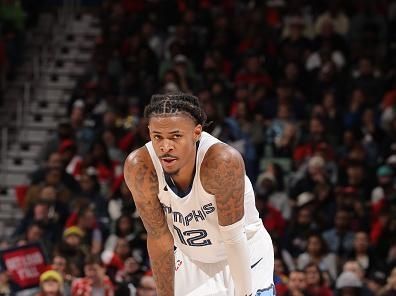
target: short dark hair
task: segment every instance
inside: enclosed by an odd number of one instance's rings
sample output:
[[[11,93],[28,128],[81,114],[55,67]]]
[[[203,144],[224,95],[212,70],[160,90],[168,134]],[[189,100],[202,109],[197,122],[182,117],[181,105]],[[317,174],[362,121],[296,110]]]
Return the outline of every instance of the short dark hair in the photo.
[[[194,120],[196,124],[200,124],[204,127],[207,117],[205,113],[200,104],[199,99],[195,96],[188,94],[177,92],[178,93],[157,94],[152,96],[151,99],[150,104],[145,107],[144,113],[144,117],[148,119],[154,116],[170,116],[178,114],[185,114],[189,116]]]
[[[91,265],[96,265],[96,264],[103,267],[104,266],[103,261],[102,261],[100,256],[98,255],[90,254],[86,256],[84,260],[84,266]]]

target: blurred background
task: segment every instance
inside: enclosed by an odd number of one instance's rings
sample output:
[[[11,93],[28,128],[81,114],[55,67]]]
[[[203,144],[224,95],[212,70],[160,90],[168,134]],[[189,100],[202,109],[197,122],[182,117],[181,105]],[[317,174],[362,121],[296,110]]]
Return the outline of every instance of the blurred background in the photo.
[[[198,95],[210,121],[204,129],[239,150],[244,157],[247,173],[255,186],[257,206],[264,224],[273,238],[275,249],[275,281],[278,295],[396,295],[396,1],[392,0],[200,0],[18,0],[0,0],[0,9],[0,295],[60,295],[156,295],[146,248],[145,233],[122,174],[123,163],[127,154],[148,141],[147,124],[141,115],[152,94],[177,90]]]

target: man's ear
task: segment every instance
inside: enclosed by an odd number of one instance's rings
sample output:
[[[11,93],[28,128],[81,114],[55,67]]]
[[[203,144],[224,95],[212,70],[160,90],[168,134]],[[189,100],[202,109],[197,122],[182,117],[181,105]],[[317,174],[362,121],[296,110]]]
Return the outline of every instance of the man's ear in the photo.
[[[201,124],[197,124],[199,125],[195,126],[194,131],[194,136],[196,143],[199,140],[202,132],[202,126]]]

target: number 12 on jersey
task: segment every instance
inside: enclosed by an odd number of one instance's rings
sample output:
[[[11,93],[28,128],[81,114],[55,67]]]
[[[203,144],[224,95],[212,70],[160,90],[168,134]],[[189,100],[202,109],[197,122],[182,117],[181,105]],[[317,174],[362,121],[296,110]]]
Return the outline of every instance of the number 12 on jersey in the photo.
[[[181,243],[185,245],[197,247],[208,246],[206,245],[210,245],[213,243],[208,239],[204,239],[208,236],[206,230],[202,229],[191,230],[183,231],[174,225],[173,224],[174,229],[175,229]]]

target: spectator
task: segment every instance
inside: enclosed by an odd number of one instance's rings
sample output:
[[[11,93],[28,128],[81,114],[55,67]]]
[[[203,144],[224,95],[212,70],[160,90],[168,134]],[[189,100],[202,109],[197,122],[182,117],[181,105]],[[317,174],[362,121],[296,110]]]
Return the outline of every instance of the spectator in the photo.
[[[82,243],[84,232],[80,228],[75,226],[72,226],[65,229],[63,233],[63,238],[57,247],[56,251],[62,256],[66,258],[70,268],[70,274],[73,276],[80,276],[83,268],[82,263],[84,259],[89,253],[86,246]]]
[[[334,30],[340,35],[344,36],[348,33],[349,29],[349,19],[347,15],[342,8],[341,1],[332,1],[328,3],[328,8],[320,15],[318,17],[316,21],[315,28],[317,33],[319,32],[324,22],[330,21],[334,27]]]
[[[27,245],[31,243],[38,243],[42,242],[42,241],[44,230],[42,226],[39,222],[31,222],[33,223],[29,224],[25,231],[25,232],[22,233],[20,237],[16,237],[15,245],[20,246]]]
[[[333,280],[335,279],[337,275],[336,256],[332,253],[327,251],[327,246],[325,242],[319,234],[310,234],[307,240],[307,244],[306,251],[298,256],[297,261],[297,268],[302,269],[306,267],[310,262],[316,263],[319,267],[321,271],[327,271],[330,275]]]
[[[395,294],[396,290],[396,267],[394,267],[391,272],[387,279],[387,282],[385,286],[379,291],[378,295],[381,296],[391,296]]]
[[[307,296],[309,295],[306,290],[307,287],[306,276],[304,272],[300,270],[293,270],[295,271],[291,271],[289,275],[289,279],[287,285],[287,290],[280,293],[279,296]]]
[[[81,278],[74,279],[72,283],[72,295],[79,296],[85,296],[99,294],[99,295],[112,296],[114,295],[114,289],[113,285],[110,280],[105,274],[105,269],[99,257],[91,256],[86,256],[84,263],[84,271],[85,277]]]
[[[355,235],[350,229],[350,215],[348,211],[339,208],[336,212],[334,219],[334,228],[330,229],[323,233],[323,237],[330,251],[337,255],[340,258],[344,258],[347,254],[351,252],[353,247],[354,235]]]
[[[107,211],[107,202],[101,193],[100,183],[98,179],[97,172],[94,167],[88,167],[80,176],[79,182],[81,190],[79,195],[79,199],[85,200],[95,210],[95,214],[99,221],[106,223],[108,214]]]
[[[279,256],[275,256],[274,263],[274,282],[276,290],[277,295],[284,294],[287,289],[288,276],[287,276],[289,273],[286,265],[282,258],[278,255]]]
[[[76,226],[83,234],[82,238],[83,240],[83,244],[88,247],[92,254],[99,254],[102,248],[103,240],[103,236],[102,231],[99,226],[95,214],[94,210],[92,206],[86,204],[82,204],[78,210],[78,211],[70,215],[69,219],[66,223],[66,227],[70,227]]]
[[[32,173],[30,177],[32,185],[39,184],[44,182],[47,170],[54,169],[60,169],[62,172],[62,176],[61,181],[67,188],[73,192],[77,192],[79,190],[79,186],[73,176],[66,171],[66,165],[68,164],[63,162],[62,156],[59,152],[55,151],[50,153],[45,163]]]
[[[5,296],[11,296],[11,285],[10,285],[8,272],[1,264],[0,266],[0,295]]]
[[[329,288],[325,284],[323,277],[322,272],[319,268],[315,263],[310,263],[304,268],[305,276],[306,274],[307,291],[309,295],[314,296],[332,296],[333,294]]]
[[[70,273],[70,265],[67,260],[66,258],[67,257],[60,254],[55,254],[55,255],[52,260],[51,268],[55,271],[59,273],[63,279],[63,287],[64,295],[70,295],[71,291],[71,282],[73,278],[72,277]]]
[[[394,173],[392,167],[388,165],[383,165],[378,168],[376,173],[377,177],[378,186],[374,188],[371,194],[371,202],[374,207],[381,207],[380,204],[384,203],[385,199],[393,194],[396,190],[396,186],[393,181]]]
[[[72,193],[62,182],[62,171],[56,168],[52,168],[47,170],[46,172],[44,181],[42,183],[35,185],[31,185],[27,191],[24,203],[24,209],[29,209],[30,206],[40,199],[41,192],[45,186],[53,186],[57,191],[58,202],[59,201],[63,203],[69,203],[72,197]]]
[[[60,121],[58,124],[56,132],[53,132],[46,140],[47,145],[43,146],[41,153],[41,160],[44,160],[49,159],[51,154],[57,152],[62,142],[66,140],[72,140],[73,138],[73,131],[72,127],[68,121]]]
[[[268,203],[267,197],[258,195],[256,198],[256,206],[258,210],[263,223],[268,231],[274,238],[278,238],[282,237],[285,230],[286,222],[282,216],[281,212]]]
[[[291,204],[285,192],[279,190],[278,187],[277,181],[274,176],[271,172],[267,170],[260,174],[257,179],[256,184],[256,192],[267,199],[269,204],[273,207],[280,211],[283,217],[287,222],[291,217]]]
[[[377,271],[373,271],[367,278],[367,286],[374,295],[380,295],[380,291],[386,284],[386,276],[384,272],[379,270],[375,270]]]
[[[114,233],[110,234],[106,241],[105,245],[105,249],[113,251],[115,248],[117,241],[121,238],[126,239],[129,244],[134,250],[130,250],[134,252],[136,256],[140,256],[141,258],[145,258],[147,254],[146,255],[144,235],[140,229],[139,231],[138,221],[129,215],[123,214],[116,222],[115,229]]]
[[[136,210],[135,204],[133,202],[131,194],[126,185],[123,175],[115,180],[112,187],[112,192],[110,201],[108,203],[108,212],[110,217],[113,221],[117,221],[122,215],[134,215]]]
[[[63,289],[63,279],[61,275],[57,271],[53,270],[50,270],[45,272],[40,275],[40,292],[36,295],[39,296],[61,296],[65,295]]]
[[[293,199],[296,199],[298,195],[304,192],[313,192],[315,187],[324,184],[330,184],[330,180],[327,170],[326,172],[325,161],[323,157],[315,155],[309,159],[306,167],[301,167],[300,173],[296,174],[292,182],[290,190],[290,194]]]
[[[136,295],[139,296],[157,296],[156,288],[153,276],[148,274],[145,274],[141,279],[138,286],[137,293]]]
[[[378,258],[369,242],[369,234],[364,231],[356,231],[353,244],[353,248],[349,256],[349,260],[353,260],[357,261],[363,270],[366,275],[367,275],[374,271],[378,268],[385,267],[383,266],[378,266]]]
[[[347,261],[343,266],[343,272],[352,272],[358,277],[362,284],[360,291],[361,295],[367,296],[371,296],[373,295],[370,289],[367,288],[364,270],[360,264],[356,261],[351,260],[353,261]]]
[[[138,286],[140,280],[144,274],[145,270],[144,266],[141,265],[137,259],[133,257],[128,257],[125,261],[124,267],[116,273],[115,280],[116,281],[118,285],[125,286],[127,286],[131,294],[135,293]]]
[[[362,283],[361,281],[356,274],[350,271],[345,271],[341,273],[337,279],[336,283],[337,295],[344,296],[362,296],[361,291]]]
[[[52,247],[52,242],[58,241],[59,237],[62,227],[54,217],[51,217],[50,209],[50,205],[45,201],[40,200],[32,208],[25,216],[20,223],[15,231],[15,235],[18,236],[26,232],[30,225],[34,223],[40,225],[41,233],[41,242],[49,249],[46,251],[51,251]]]
[[[309,205],[300,203],[295,209],[295,213],[289,223],[288,228],[284,237],[285,243],[287,244],[287,248],[293,257],[295,258],[297,257],[306,250],[307,242],[308,237],[311,232],[317,228],[313,220],[313,216],[312,209]]]

